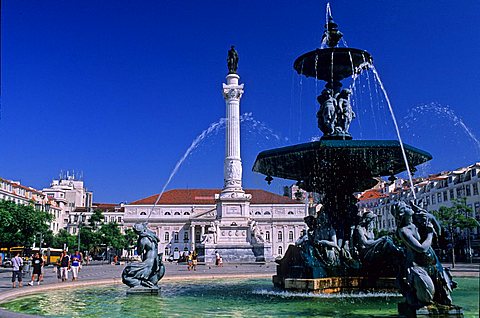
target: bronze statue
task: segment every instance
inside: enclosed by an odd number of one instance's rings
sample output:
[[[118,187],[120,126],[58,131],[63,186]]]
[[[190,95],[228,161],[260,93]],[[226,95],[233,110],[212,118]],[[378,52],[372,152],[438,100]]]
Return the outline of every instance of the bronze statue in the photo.
[[[140,256],[141,254],[142,262],[129,264],[124,269],[122,273],[122,282],[132,288],[136,287],[140,287],[154,289],[158,289],[157,284],[160,279],[164,276],[165,271],[165,267],[162,261],[162,256],[164,255],[158,253],[158,246],[159,240],[155,233],[147,228],[147,223],[136,223],[133,227],[134,232],[139,235],[137,242],[137,251]]]
[[[229,74],[235,74],[237,73],[238,63],[239,58],[237,53],[233,45],[232,45],[230,50],[228,52],[227,62],[228,66]]]
[[[349,134],[348,133],[349,128],[351,121],[355,118],[355,114],[350,103],[351,89],[343,89],[337,96],[338,107],[337,112],[337,118],[336,129],[341,132]]]
[[[367,211],[363,213],[359,222],[355,227],[352,234],[352,243],[353,253],[357,259],[361,262],[363,270],[372,274],[376,274],[386,276],[396,276],[399,267],[395,265],[403,259],[403,250],[395,245],[391,237],[385,236],[376,239],[373,231],[375,220],[377,216],[371,211]]]
[[[334,133],[336,124],[337,116],[337,110],[336,112],[338,102],[333,95],[333,91],[329,89],[324,89],[321,94],[317,98],[318,103],[320,104],[320,108],[317,114],[318,122],[318,126],[322,132],[326,135],[330,135]]]
[[[414,210],[404,202],[401,201],[393,207],[392,211],[397,223],[397,233],[404,244],[406,248],[406,260],[401,277],[400,285],[402,294],[406,297],[407,304],[414,308],[419,308],[423,306],[432,304],[447,305],[452,305],[452,300],[450,294],[452,289],[456,287],[456,283],[451,280],[451,276],[448,270],[444,270],[437,257],[432,247],[432,242],[435,235],[437,235],[435,228],[438,226],[438,222],[434,221],[423,211],[418,211],[419,215],[415,215]]]

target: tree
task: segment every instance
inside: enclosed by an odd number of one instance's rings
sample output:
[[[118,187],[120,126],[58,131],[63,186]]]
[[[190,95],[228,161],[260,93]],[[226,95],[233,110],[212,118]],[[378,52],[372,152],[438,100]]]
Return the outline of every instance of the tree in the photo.
[[[98,247],[100,244],[100,237],[99,233],[93,230],[92,227],[86,226],[84,226],[79,229],[81,239],[80,244],[80,250],[83,251],[87,251],[91,254],[93,253],[97,253],[99,248]]]
[[[460,231],[467,229],[472,229],[480,225],[471,215],[474,210],[466,205],[466,198],[460,198],[462,199],[452,200],[452,207],[441,206],[438,211],[432,211],[436,218],[440,221],[445,233],[442,235],[449,235],[450,237],[452,248],[452,267],[456,266],[455,265],[455,242],[458,236]]]
[[[37,234],[48,235],[49,227],[48,223],[52,221],[53,217],[50,213],[40,210],[36,210],[32,204],[26,205],[16,204],[11,201],[0,200],[0,246],[5,247],[20,246],[24,246],[28,247],[32,246]]]
[[[117,250],[124,248],[126,244],[125,236],[121,232],[119,226],[116,222],[112,222],[108,223],[102,225],[102,226],[98,231],[100,235],[100,241],[108,247],[111,247]]]
[[[58,233],[54,236],[53,243],[53,247],[58,248],[64,248],[64,246],[68,247],[69,250],[75,249],[77,243],[76,236],[70,234],[67,230],[63,229],[60,229]]]
[[[93,212],[92,216],[90,217],[89,222],[90,226],[95,230],[97,230],[99,226],[99,225],[103,223],[104,219],[103,211],[100,209],[95,209]]]

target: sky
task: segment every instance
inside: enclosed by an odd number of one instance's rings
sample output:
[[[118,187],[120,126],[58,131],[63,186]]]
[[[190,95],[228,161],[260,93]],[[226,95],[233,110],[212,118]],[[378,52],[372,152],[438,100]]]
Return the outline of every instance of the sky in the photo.
[[[277,193],[292,181],[277,179],[269,187],[262,176],[251,171],[257,153],[264,150],[310,141],[321,136],[316,120],[317,105],[315,97],[323,88],[324,83],[299,76],[293,69],[293,62],[300,55],[319,47],[325,21],[326,1],[247,0],[243,1],[69,0],[4,0],[1,4],[1,50],[0,177],[19,181],[28,186],[43,189],[64,170],[82,172],[86,187],[93,192],[95,202],[129,202],[161,192],[175,166],[199,135],[226,115],[221,86],[227,74],[226,57],[230,45],[235,45],[239,55],[238,75],[246,90],[241,100],[242,125],[241,132],[244,187],[265,189]],[[352,1],[331,1],[332,12],[348,46],[370,52],[393,107],[403,141],[433,154],[433,160],[419,167],[416,176],[467,166],[480,160],[480,123],[478,110],[480,73],[480,1]],[[179,167],[166,188],[221,188],[223,184],[224,130],[220,126],[202,139]],[[395,128],[379,85],[370,70],[355,80],[355,90],[353,104],[357,117],[350,130],[355,139],[396,139]]]

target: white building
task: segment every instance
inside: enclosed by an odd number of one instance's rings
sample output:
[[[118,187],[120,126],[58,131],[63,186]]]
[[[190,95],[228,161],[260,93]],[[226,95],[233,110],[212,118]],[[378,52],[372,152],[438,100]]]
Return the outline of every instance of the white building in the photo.
[[[0,200],[12,201],[17,204],[26,205],[31,204],[35,206],[35,209],[50,212],[54,217],[50,225],[50,229],[56,234],[61,227],[62,217],[62,208],[55,201],[50,199],[42,192],[31,187],[24,186],[19,182],[0,178]]]
[[[159,195],[154,195],[125,205],[125,221],[130,225],[136,222],[144,222],[148,221],[150,229],[154,230],[160,239],[159,250],[166,255],[173,255],[177,252],[197,250],[200,256],[204,255],[202,240],[206,234],[210,233],[217,216],[217,202],[215,197],[222,189],[176,189],[164,193],[156,206],[153,205]],[[271,260],[278,256],[282,256],[290,244],[294,244],[306,227],[303,219],[306,215],[305,203],[262,190],[251,190],[245,189],[246,193],[251,195],[249,219],[257,221],[258,231],[261,235],[265,244],[271,246],[272,255],[266,256],[266,260]],[[229,234],[236,236],[233,232]]]
[[[74,211],[70,212],[70,216],[69,231],[73,234],[78,234],[78,227],[89,223],[90,219],[95,210],[101,210],[104,218],[103,223],[117,223],[120,227],[123,234],[124,230],[124,224],[123,220],[124,216],[124,204],[100,203],[94,203],[89,207],[77,207]]]
[[[70,175],[68,174],[63,178],[53,180],[49,188],[45,188],[41,191],[46,195],[49,200],[53,200],[61,209],[61,215],[59,218],[59,228],[66,228],[69,232],[73,234],[78,225],[74,220],[74,215],[71,213],[78,207],[90,208],[92,204],[93,193],[89,191],[85,188],[83,180],[77,180],[74,175]]]
[[[480,184],[480,162],[475,164],[452,171],[447,171],[432,175],[426,178],[418,178],[414,180],[414,188],[418,204],[422,205],[427,211],[437,210],[442,206],[451,206],[454,199],[466,198],[466,205],[472,208],[473,212],[470,216],[475,218],[480,222],[480,196],[479,192]],[[391,231],[395,229],[396,225],[393,217],[390,212],[390,208],[392,204],[401,199],[409,201],[414,199],[407,181],[399,179],[392,186],[383,180],[373,189],[367,190],[359,196],[359,201],[358,205],[361,210],[369,209],[377,215],[377,229],[382,230]],[[473,233],[477,234],[478,230]]]

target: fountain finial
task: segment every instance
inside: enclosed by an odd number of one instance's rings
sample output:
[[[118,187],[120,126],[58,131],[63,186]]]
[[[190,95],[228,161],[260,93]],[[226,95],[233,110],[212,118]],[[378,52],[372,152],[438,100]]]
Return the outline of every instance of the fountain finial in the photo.
[[[333,48],[337,46],[339,41],[343,36],[343,34],[339,31],[338,26],[339,25],[335,23],[331,14],[330,8],[331,7],[327,6],[327,15],[324,34],[323,33],[322,39],[322,43],[326,43],[328,47]]]

